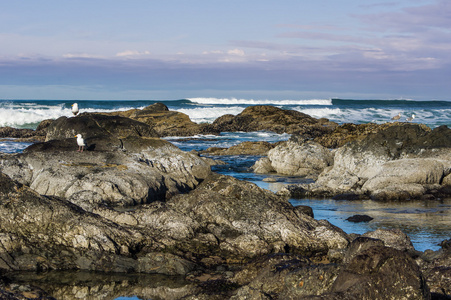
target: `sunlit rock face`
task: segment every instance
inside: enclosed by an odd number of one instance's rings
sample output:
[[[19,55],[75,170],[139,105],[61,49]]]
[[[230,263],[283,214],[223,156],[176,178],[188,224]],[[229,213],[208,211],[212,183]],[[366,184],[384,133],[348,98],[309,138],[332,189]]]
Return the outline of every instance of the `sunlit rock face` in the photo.
[[[448,194],[450,190],[447,178],[451,169],[451,130],[445,126],[439,127],[431,131],[416,124],[400,124],[374,134],[369,135],[361,141],[353,141],[336,150],[334,160],[333,167],[320,174],[317,181],[306,188],[307,193],[322,195],[326,194],[332,196],[347,193],[353,193],[376,199],[418,199],[428,195],[439,197]]]

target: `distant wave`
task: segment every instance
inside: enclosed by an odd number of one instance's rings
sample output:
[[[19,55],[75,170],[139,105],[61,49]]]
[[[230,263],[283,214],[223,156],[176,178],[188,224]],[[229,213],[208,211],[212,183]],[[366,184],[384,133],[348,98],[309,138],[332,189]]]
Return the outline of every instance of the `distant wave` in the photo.
[[[447,107],[447,108],[451,107],[451,101],[435,100],[431,100],[423,101],[407,99],[395,99],[391,100],[387,99],[374,99],[362,100],[346,99],[332,98],[331,101],[332,104],[338,106],[383,106],[407,106],[410,104],[416,107]]]
[[[194,103],[201,104],[224,105],[332,105],[332,99],[322,99],[288,100],[273,100],[247,99],[225,98],[186,98]]]

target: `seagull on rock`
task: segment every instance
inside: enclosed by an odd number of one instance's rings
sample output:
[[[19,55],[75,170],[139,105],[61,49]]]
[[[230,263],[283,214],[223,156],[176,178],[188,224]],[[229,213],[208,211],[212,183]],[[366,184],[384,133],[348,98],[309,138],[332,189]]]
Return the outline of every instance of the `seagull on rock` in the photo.
[[[77,138],[78,149],[77,152],[83,152],[84,148],[86,145],[83,138],[81,134],[78,134],[74,137],[78,137]]]
[[[412,114],[412,116],[407,118],[406,117],[406,121],[408,121],[409,122],[414,120],[415,116],[415,114]]]
[[[73,105],[72,103],[72,112],[75,117],[79,112],[78,103],[74,103]]]
[[[391,118],[391,120],[399,120],[401,117],[401,113],[397,113],[399,114]]]

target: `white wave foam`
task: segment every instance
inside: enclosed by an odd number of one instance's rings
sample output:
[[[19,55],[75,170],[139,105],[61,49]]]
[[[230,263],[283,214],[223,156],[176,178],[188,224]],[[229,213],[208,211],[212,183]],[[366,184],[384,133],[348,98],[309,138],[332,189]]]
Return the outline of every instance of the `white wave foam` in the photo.
[[[279,100],[247,99],[225,98],[187,98],[191,101],[199,104],[228,105],[332,105],[332,99],[309,99],[301,100],[303,99],[297,100]]]
[[[65,108],[64,104],[50,105],[23,103],[19,104],[13,103],[4,103],[0,105],[0,127],[5,127],[7,126],[17,128],[34,128],[42,121],[48,119],[56,119],[63,116],[68,117],[74,116],[73,115],[70,108]],[[131,109],[136,107],[124,107],[120,109],[99,109],[89,108],[85,109],[81,107],[79,112],[102,112],[123,111]]]
[[[240,113],[244,110],[244,107],[235,106],[233,107],[209,107],[181,109],[176,109],[174,110],[185,114],[189,116],[192,121],[198,123],[212,123],[216,119],[226,114],[236,115]]]

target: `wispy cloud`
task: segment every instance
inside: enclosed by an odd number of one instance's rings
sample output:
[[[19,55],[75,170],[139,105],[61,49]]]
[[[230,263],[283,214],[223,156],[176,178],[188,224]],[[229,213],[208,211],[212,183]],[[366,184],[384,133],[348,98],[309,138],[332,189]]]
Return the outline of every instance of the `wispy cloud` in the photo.
[[[152,53],[149,51],[145,51],[129,50],[125,50],[127,51],[123,51],[116,54],[117,57],[129,57],[127,58],[135,57],[139,57],[149,55]]]

